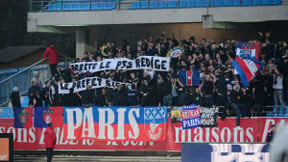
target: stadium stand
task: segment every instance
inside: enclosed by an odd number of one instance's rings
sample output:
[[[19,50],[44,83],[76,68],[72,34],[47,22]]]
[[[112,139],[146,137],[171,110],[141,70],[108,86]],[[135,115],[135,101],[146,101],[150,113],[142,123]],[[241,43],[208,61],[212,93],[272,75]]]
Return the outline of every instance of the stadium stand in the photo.
[[[98,10],[111,10],[116,9],[116,2],[113,2],[113,0],[105,0],[101,1],[90,2],[84,1],[77,1],[73,2],[69,1],[58,2],[58,1],[50,3],[45,11],[79,11]]]
[[[132,2],[132,3],[129,9],[161,9],[178,8],[182,8],[205,7],[215,7],[236,6],[252,6],[275,5],[279,5],[282,3],[281,0],[241,0],[243,1],[237,0],[182,0],[140,0]],[[64,0],[62,1],[52,1],[47,7],[45,11],[79,11],[100,10],[112,10],[116,9],[116,0]]]
[[[147,2],[150,3],[149,8],[150,9],[158,9],[177,8],[184,8],[203,7],[216,7],[235,6],[253,6],[272,5],[279,5],[281,4],[281,0],[242,0],[244,1],[236,0],[211,0],[209,3],[209,0],[177,0],[179,1],[174,0],[166,1],[162,0],[152,1],[142,1],[138,0],[140,1],[132,2],[131,10],[132,9],[147,8]],[[144,6],[146,7],[142,7],[142,3]],[[141,4],[141,7],[138,6]]]

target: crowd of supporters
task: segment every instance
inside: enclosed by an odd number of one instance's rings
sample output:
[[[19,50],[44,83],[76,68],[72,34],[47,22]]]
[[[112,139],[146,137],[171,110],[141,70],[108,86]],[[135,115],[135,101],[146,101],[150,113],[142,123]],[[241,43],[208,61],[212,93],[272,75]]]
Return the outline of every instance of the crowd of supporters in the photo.
[[[68,67],[53,66],[53,76],[51,81],[45,81],[45,85],[36,77],[40,75],[36,72],[32,82],[32,86],[29,90],[29,104],[36,107],[39,106],[88,106],[92,105],[105,106],[178,106],[188,105],[194,103],[208,107],[215,106],[232,106],[236,104],[241,106],[241,112],[248,113],[251,108],[258,109],[262,109],[266,105],[284,106],[288,99],[288,51],[287,42],[273,40],[268,32],[265,35],[261,34],[259,41],[261,44],[261,53],[259,59],[263,64],[263,68],[259,74],[251,81],[248,88],[243,88],[240,78],[234,74],[231,64],[235,56],[236,41],[230,40],[218,43],[210,40],[203,39],[199,42],[195,42],[195,38],[178,41],[173,34],[170,38],[166,34],[162,34],[158,39],[142,40],[138,41],[136,46],[131,46],[127,41],[123,41],[119,46],[110,41],[105,43],[95,51],[85,53],[83,58],[77,58],[76,62],[87,62],[100,61],[106,58],[125,58],[134,59],[140,56],[159,56],[166,57],[168,51],[178,46],[185,48],[182,57],[171,59],[170,68],[169,72],[158,72],[146,70],[137,70],[131,71],[119,70],[103,71],[95,73],[72,74]],[[58,82],[73,82],[83,78],[92,76],[96,76],[116,81],[132,83],[136,86],[134,89],[129,89],[123,85],[113,89],[107,88],[92,89],[89,85],[86,91],[74,93],[72,89],[69,94],[58,94]],[[179,71],[189,69],[200,70],[200,86],[186,86],[179,78]]]

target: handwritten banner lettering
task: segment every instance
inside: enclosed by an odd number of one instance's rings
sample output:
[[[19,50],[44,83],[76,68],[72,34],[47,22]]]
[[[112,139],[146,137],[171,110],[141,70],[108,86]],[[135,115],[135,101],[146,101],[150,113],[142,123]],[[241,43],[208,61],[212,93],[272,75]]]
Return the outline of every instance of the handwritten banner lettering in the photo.
[[[88,88],[86,87],[90,85],[92,89],[103,88],[103,87],[112,88],[116,88],[119,86],[127,86],[128,89],[132,89],[132,84],[130,83],[126,83],[114,81],[97,77],[89,77],[82,79],[75,82],[61,83],[58,84],[58,90],[59,94],[69,94],[71,88],[73,89],[73,93],[84,91]]]
[[[214,108],[200,107],[201,115],[201,126],[204,127],[216,127],[217,125],[217,119],[218,109],[219,109],[218,107]]]
[[[138,70],[142,69],[160,71],[169,71],[170,62],[170,58],[165,57],[151,56],[141,56],[133,60],[131,60],[126,58],[106,59],[102,61],[94,62],[89,62],[71,63],[70,66],[71,70],[75,73],[82,73],[91,72],[91,73],[108,70]]]

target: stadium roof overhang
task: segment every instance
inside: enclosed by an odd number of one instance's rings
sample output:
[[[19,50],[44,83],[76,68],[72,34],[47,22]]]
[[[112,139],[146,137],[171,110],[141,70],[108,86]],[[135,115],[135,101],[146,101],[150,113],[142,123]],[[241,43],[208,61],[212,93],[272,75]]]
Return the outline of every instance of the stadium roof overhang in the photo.
[[[68,27],[70,28],[82,26],[99,25],[126,24],[142,24],[165,23],[184,23],[203,22],[203,15],[211,15],[213,24],[211,28],[226,28],[233,27],[232,22],[251,22],[284,20],[288,20],[288,5],[280,5],[278,6],[246,7],[230,7],[208,8],[198,8],[176,9],[148,10],[123,10],[101,11],[72,12],[48,12],[28,13],[28,17],[27,21],[28,27],[27,26],[28,32],[67,32],[67,30],[62,28]]]

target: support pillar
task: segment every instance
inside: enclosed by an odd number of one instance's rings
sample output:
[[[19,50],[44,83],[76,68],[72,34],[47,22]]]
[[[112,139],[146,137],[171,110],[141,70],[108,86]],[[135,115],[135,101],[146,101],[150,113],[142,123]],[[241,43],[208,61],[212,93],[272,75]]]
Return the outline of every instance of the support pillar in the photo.
[[[80,58],[81,59],[84,55],[85,51],[86,35],[85,30],[86,29],[81,28],[77,29],[75,33],[76,35],[76,58]]]

